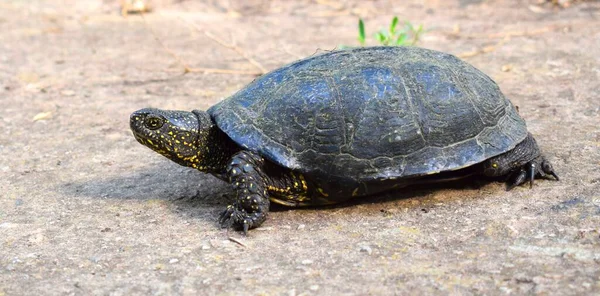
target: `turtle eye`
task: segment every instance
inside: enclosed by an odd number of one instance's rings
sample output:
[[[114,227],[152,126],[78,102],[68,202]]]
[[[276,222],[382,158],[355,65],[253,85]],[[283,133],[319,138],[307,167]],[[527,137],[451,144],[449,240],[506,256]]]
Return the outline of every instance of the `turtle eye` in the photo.
[[[147,128],[151,130],[155,130],[160,128],[163,126],[164,122],[164,120],[160,117],[153,115],[148,115],[145,120],[144,123],[144,124]]]

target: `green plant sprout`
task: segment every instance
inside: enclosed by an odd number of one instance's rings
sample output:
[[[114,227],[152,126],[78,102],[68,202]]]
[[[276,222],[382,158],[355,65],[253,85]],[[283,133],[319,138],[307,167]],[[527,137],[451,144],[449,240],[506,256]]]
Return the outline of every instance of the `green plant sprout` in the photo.
[[[365,35],[365,28],[363,20],[359,18],[359,22],[358,27],[359,25],[359,35],[358,40],[361,46],[365,46],[366,39]]]
[[[412,46],[416,44],[423,33],[423,26],[421,25],[415,28],[410,22],[406,21],[404,27],[398,29],[399,18],[396,15],[392,20],[388,29],[389,30],[382,29],[374,35],[375,39],[382,45],[389,46]],[[358,26],[359,32],[358,40],[361,46],[365,46],[366,42],[366,37],[364,21],[360,17]]]

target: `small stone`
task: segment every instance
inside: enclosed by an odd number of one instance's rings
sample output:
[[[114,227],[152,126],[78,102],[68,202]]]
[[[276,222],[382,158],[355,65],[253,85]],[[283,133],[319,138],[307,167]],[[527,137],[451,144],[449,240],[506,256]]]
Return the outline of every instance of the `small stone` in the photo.
[[[319,285],[312,285],[308,288],[313,291],[317,291],[319,289]]]
[[[211,247],[207,245],[204,245],[200,248],[203,250],[207,250],[211,249]]]
[[[298,230],[302,230],[306,227],[305,224],[300,224],[297,228]]]
[[[179,262],[179,260],[175,258],[173,258],[169,260],[169,263],[172,264]]]
[[[585,288],[590,288],[591,286],[591,284],[587,282],[583,282],[585,283],[582,283],[582,286]]]
[[[370,246],[366,245],[360,247],[360,252],[365,252],[370,255],[372,254],[372,248]]]
[[[503,65],[501,68],[501,71],[506,72],[508,72],[512,70],[513,66],[510,64],[505,64],[507,65]]]
[[[62,93],[61,94],[64,96],[68,96],[67,97],[73,96],[75,95],[75,91],[71,90],[64,90],[60,92]]]
[[[309,259],[306,259],[302,261],[301,264],[305,265],[309,265],[313,263],[313,261]]]
[[[46,111],[48,112],[42,112],[35,115],[32,119],[32,121],[48,120],[48,119],[52,118],[52,112],[50,111]]]

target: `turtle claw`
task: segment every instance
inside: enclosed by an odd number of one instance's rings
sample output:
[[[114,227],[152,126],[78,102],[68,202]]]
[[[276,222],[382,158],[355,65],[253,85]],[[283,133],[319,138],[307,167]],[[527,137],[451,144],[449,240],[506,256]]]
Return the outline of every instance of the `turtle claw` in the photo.
[[[527,173],[529,177],[529,184],[530,189],[532,189],[534,181],[534,180],[536,173],[536,167],[535,163],[529,163],[528,166]]]
[[[222,228],[229,228],[233,226],[235,219],[234,217],[236,213],[236,211],[233,205],[229,205],[225,210],[221,212],[219,216],[219,220],[218,221]]]
[[[506,190],[509,191],[515,187],[529,181],[529,187],[532,188],[533,186],[535,177],[539,176],[547,179],[547,175],[552,175],[558,182],[559,178],[558,176],[554,171],[550,163],[547,160],[543,159],[540,161],[532,161],[524,165],[518,172],[514,174],[508,179],[507,188]]]
[[[266,215],[260,212],[248,213],[242,208],[238,206],[234,205],[230,205],[221,213],[218,221],[222,228],[232,228],[239,229],[243,230],[245,236],[246,234],[247,236],[248,230],[259,226],[265,219]]]
[[[515,175],[517,176],[508,180],[506,191],[510,191],[511,190],[517,186],[526,182],[527,176],[527,171],[526,171],[523,169],[522,169]]]
[[[245,235],[246,237],[249,229],[249,224],[244,221],[243,226],[244,237]]]

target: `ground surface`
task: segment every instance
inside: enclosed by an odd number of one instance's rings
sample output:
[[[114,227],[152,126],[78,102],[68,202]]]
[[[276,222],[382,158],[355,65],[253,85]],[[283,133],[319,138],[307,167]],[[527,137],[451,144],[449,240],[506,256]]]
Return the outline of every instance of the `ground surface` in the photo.
[[[237,4],[219,5],[219,1],[155,1],[154,10],[143,19],[138,15],[120,16],[119,6],[111,1],[55,1],[1,1],[0,13],[0,295],[88,294],[135,295],[209,294],[306,295],[482,294],[598,295],[600,285],[600,3],[587,1],[562,10],[525,1],[400,1],[396,6],[363,0],[357,3],[332,1]],[[193,68],[233,69],[254,72],[258,69],[239,54],[208,37],[200,29],[237,46],[268,70],[339,44],[355,45],[357,16],[364,17],[369,32],[387,25],[393,14],[429,28],[419,46],[455,53],[493,77],[515,104],[563,180],[559,182],[538,181],[532,190],[522,187],[506,193],[501,183],[465,184],[412,189],[337,207],[274,211],[264,226],[245,237],[219,228],[215,218],[228,202],[229,188],[215,178],[178,166],[137,143],[129,132],[128,117],[133,110],[148,106],[179,109],[205,109],[236,91],[254,78],[248,75],[197,73],[181,75],[183,68],[164,48],[168,48]]]

